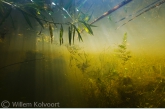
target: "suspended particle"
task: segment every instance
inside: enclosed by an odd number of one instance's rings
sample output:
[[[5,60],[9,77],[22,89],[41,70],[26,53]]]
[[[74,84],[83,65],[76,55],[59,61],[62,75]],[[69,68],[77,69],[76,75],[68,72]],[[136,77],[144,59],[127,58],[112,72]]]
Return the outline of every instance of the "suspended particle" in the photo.
[[[55,6],[56,5],[53,1],[52,4],[53,5]]]

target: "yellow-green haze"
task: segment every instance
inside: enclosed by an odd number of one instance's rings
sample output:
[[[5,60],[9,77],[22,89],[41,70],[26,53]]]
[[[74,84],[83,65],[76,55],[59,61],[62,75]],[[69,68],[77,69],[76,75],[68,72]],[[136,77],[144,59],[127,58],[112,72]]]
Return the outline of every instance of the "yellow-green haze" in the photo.
[[[84,31],[82,34],[83,42],[80,43],[76,35],[75,40],[75,44],[70,46],[69,46],[67,26],[64,26],[64,42],[61,46],[59,41],[60,31],[60,26],[54,27],[52,25],[53,37],[50,36],[49,25],[44,25],[45,28],[40,35],[41,26],[36,22],[32,22],[34,26],[33,29],[29,28],[26,22],[21,15],[16,12],[19,16],[14,16],[17,28],[15,30],[9,25],[6,24],[2,26],[9,29],[9,30],[4,39],[0,39],[0,101],[7,100],[11,102],[17,101],[28,102],[59,102],[61,107],[165,107],[165,28],[165,3],[145,13],[123,26],[119,28],[118,27],[133,17],[134,16],[128,17],[125,21],[118,22],[120,19],[126,16],[133,15],[139,10],[155,1],[156,0],[133,0],[131,3],[121,8],[108,16],[93,24],[98,27],[92,27],[94,35],[89,35]],[[89,11],[90,12],[94,11],[90,22],[122,1],[123,0],[95,0],[99,2],[96,2]],[[94,0],[87,2],[82,10],[86,12],[86,7],[90,6]],[[60,21],[61,16],[55,20]],[[123,40],[124,35],[128,36]],[[54,40],[51,44],[51,38]],[[126,45],[123,43],[126,39]],[[11,22],[7,19],[7,23]]]

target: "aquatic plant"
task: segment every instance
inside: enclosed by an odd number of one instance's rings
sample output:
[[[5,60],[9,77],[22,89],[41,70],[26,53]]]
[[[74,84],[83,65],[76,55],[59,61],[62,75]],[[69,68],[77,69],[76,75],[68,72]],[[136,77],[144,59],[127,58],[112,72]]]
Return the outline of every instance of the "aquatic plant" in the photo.
[[[12,11],[17,11],[21,13],[26,21],[30,28],[33,28],[33,23],[30,21],[35,19],[40,25],[43,29],[44,27],[44,23],[49,24],[50,38],[51,42],[50,40],[51,44],[53,40],[53,33],[51,27],[52,29],[52,26],[55,26],[57,29],[59,26],[56,25],[60,25],[60,32],[59,41],[61,45],[63,41],[63,32],[65,31],[61,31],[63,26],[61,25],[67,25],[70,29],[68,29],[68,34],[69,42],[70,46],[72,41],[71,39],[73,39],[73,43],[74,43],[75,31],[78,35],[79,40],[83,41],[82,38],[81,34],[83,31],[84,30],[88,33],[92,35],[93,35],[92,27],[96,27],[95,26],[91,24],[93,24],[98,21],[102,19],[110,14],[115,11],[133,1],[134,0],[124,0],[120,3],[111,9],[104,13],[99,17],[95,19],[90,23],[89,22],[93,14],[93,12],[89,15],[90,14],[85,14],[81,11],[81,7],[83,6],[86,1],[85,1],[78,7],[77,7],[74,5],[72,5],[76,2],[74,0],[70,0],[67,5],[63,7],[61,4],[63,4],[62,1],[60,3],[52,2],[48,1],[50,0],[28,0],[30,1],[24,0],[21,1],[17,0],[0,0],[0,17],[1,15],[0,22],[0,26],[2,26],[4,22],[9,18],[14,29],[15,28],[16,28],[14,20],[12,15]],[[127,22],[117,28],[117,29],[122,26],[133,20],[133,19],[150,10],[164,3],[165,1],[165,0],[164,0],[156,4],[155,3],[157,2],[150,4],[146,7],[137,12],[137,15],[131,19]],[[67,18],[68,21],[64,22],[55,22],[55,17],[53,17],[57,14],[54,12],[58,10],[59,13],[60,11],[60,15],[58,12],[58,16],[63,16],[61,17]],[[127,18],[128,17],[125,17],[118,21],[121,21]],[[70,6],[71,7],[70,9],[72,10],[68,11],[67,10]],[[75,10],[79,12],[77,15],[75,12]],[[40,34],[42,31],[41,29]],[[91,5],[89,8],[90,9]],[[143,10],[145,11],[140,11]]]
[[[72,66],[72,62],[74,65],[75,63],[78,68],[79,69],[83,72],[85,72],[87,68],[91,67],[90,66],[89,62],[90,62],[88,58],[88,55],[84,52],[86,51],[81,51],[83,50],[79,47],[74,45],[75,46],[66,46],[70,54],[70,63],[69,64],[71,68]]]
[[[63,4],[62,1],[60,3],[52,2],[51,2],[47,0],[28,0],[30,1],[22,0],[23,1],[15,0],[0,0],[0,16],[2,17],[0,20],[0,26],[2,26],[7,19],[10,19],[12,24],[13,28],[16,28],[14,20],[13,21],[12,11],[17,11],[21,13],[26,21],[30,28],[33,28],[33,23],[30,21],[35,19],[40,25],[43,29],[44,27],[44,23],[48,24],[49,26],[50,36],[50,40],[51,44],[53,40],[53,35],[52,26],[58,27],[57,25],[61,25],[60,28],[60,33],[59,40],[60,44],[62,44],[64,39],[63,38],[63,25],[67,25],[69,27],[68,32],[69,44],[71,45],[72,40],[70,39],[73,39],[73,44],[74,42],[75,32],[77,32],[79,40],[83,41],[82,38],[81,34],[83,31],[84,30],[88,33],[92,35],[93,35],[92,27],[97,27],[93,25],[92,24],[100,20],[118,9],[127,4],[131,2],[133,0],[124,0],[113,8],[106,12],[102,15],[99,17],[95,19],[90,23],[87,22],[92,18],[93,12],[89,15],[90,14],[84,14],[81,10],[81,8],[86,1],[82,3],[79,7],[73,6],[72,6],[75,2],[74,0],[70,0],[66,6],[64,7],[60,4]],[[58,16],[62,16],[68,20],[67,22],[55,22],[55,17],[54,19],[55,14],[54,10],[56,10],[60,11],[61,15],[58,14]],[[78,10],[79,12],[77,16],[76,15],[75,10]],[[68,7],[71,7],[72,10],[68,11],[67,12]],[[40,32],[41,34],[42,30],[42,28]],[[91,7],[90,5],[89,9]],[[79,27],[77,26],[78,24],[79,26]]]
[[[123,61],[122,64],[125,65],[127,61],[131,58],[130,51],[127,50],[127,33],[124,34],[124,35],[122,44],[118,45],[118,49],[116,51],[117,56]]]
[[[93,34],[91,27],[93,27],[94,26],[87,23],[89,22],[85,20],[75,19],[74,18],[75,15],[71,16],[69,12],[63,7],[57,3],[53,2],[50,3],[45,0],[33,0],[29,1],[23,0],[24,1],[9,0],[11,1],[4,0],[0,0],[0,17],[1,15],[0,22],[0,26],[3,26],[4,22],[8,19],[10,19],[12,24],[13,28],[16,28],[15,23],[12,16],[12,11],[16,11],[20,12],[23,16],[25,20],[31,29],[33,29],[33,23],[30,21],[35,19],[39,24],[41,27],[42,28],[44,28],[44,23],[49,25],[50,36],[51,42],[50,40],[51,44],[53,40],[53,26],[58,27],[57,25],[61,25],[60,28],[60,35],[59,40],[60,38],[60,44],[64,43],[63,42],[63,25],[67,25],[71,28],[74,28],[72,29],[68,29],[69,33],[69,43],[71,46],[71,40],[73,36],[73,43],[74,41],[75,32],[77,32],[79,40],[79,41],[81,40],[82,42],[82,37],[80,31],[80,27],[79,29],[76,25],[79,23],[83,24],[84,25],[86,30],[89,34]],[[55,22],[54,19],[55,14],[54,12],[55,10],[59,10],[62,11],[62,12],[61,16],[65,17],[64,13],[65,14],[70,17],[69,21],[65,22]],[[40,34],[41,34],[42,30],[41,28]],[[76,6],[71,6],[74,7]],[[72,2],[74,2],[73,0]],[[71,13],[73,13],[72,11]],[[56,9],[57,8],[59,9]],[[31,19],[32,18],[34,19]],[[72,33],[74,34],[71,34]]]
[[[164,92],[165,86],[164,88],[165,83],[164,74],[160,74],[160,72],[165,71],[165,69],[161,67],[161,69],[156,71],[151,69],[153,69],[153,68],[152,64],[155,64],[164,65],[164,61],[162,60],[155,62],[153,58],[151,59],[152,58],[145,59],[145,63],[138,60],[138,57],[130,60],[131,62],[127,63],[128,67],[127,76],[123,76],[122,74],[117,74],[114,78],[113,73],[113,69],[117,71],[114,72],[119,72],[119,70],[124,72],[124,69],[121,69],[122,66],[119,61],[116,60],[117,56],[116,58],[112,58],[110,55],[110,59],[103,62],[105,63],[110,62],[109,66],[113,67],[112,63],[111,62],[116,62],[114,63],[119,65],[114,68],[111,68],[112,70],[109,70],[109,72],[105,72],[107,71],[109,67],[105,67],[104,66],[104,70],[99,69],[100,65],[96,65],[95,63],[95,68],[94,68],[90,70],[88,69],[85,74],[83,72],[84,78],[84,79],[82,83],[82,89],[87,102],[89,107],[119,107],[117,108],[126,107],[130,107],[134,108],[141,107],[164,107],[164,99],[165,95]],[[154,66],[155,68],[154,69],[159,69],[159,66]],[[137,63],[132,65],[131,63]],[[104,58],[103,56],[100,58]],[[145,57],[141,57],[139,58],[143,58]]]

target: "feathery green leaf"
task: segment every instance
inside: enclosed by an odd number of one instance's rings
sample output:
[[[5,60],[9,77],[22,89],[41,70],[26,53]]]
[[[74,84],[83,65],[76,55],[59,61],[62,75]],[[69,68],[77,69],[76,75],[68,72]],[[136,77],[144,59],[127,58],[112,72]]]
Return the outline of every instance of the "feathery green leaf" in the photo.
[[[52,44],[53,41],[53,33],[51,24],[49,22],[49,29],[51,41]]]
[[[78,35],[79,41],[81,40],[82,42],[83,40],[79,31],[76,26],[72,24]]]
[[[74,41],[75,33],[75,28],[73,28],[73,43],[74,45]]]
[[[86,27],[84,28],[86,32],[92,35],[93,35],[93,32],[90,26],[90,24],[87,24],[87,23],[83,21],[78,21],[80,22]]]
[[[61,23],[60,34],[60,45],[63,44],[63,27]]]

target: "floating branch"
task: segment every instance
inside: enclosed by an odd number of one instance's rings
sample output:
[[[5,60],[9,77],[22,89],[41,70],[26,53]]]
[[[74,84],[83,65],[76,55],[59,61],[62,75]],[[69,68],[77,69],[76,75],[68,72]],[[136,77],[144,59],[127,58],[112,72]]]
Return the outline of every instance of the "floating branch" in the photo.
[[[92,22],[89,24],[92,24],[98,21],[107,16],[118,9],[132,1],[134,0],[124,0],[124,1],[120,3],[110,10],[106,12],[101,16],[96,19]]]
[[[165,0],[164,0],[160,2],[151,7],[140,13],[134,17],[123,24],[116,28],[117,29],[118,29],[123,26],[130,22],[130,21],[134,21],[133,20],[146,12],[147,12],[152,9],[153,9],[158,6],[159,6],[164,3],[165,3]]]
[[[97,18],[92,22],[89,24],[91,25],[96,22],[102,19],[110,14],[123,6],[131,2],[132,1],[134,0],[124,0],[124,1],[120,3],[113,8],[106,12],[101,16]],[[84,29],[81,31],[81,34],[84,30]]]

